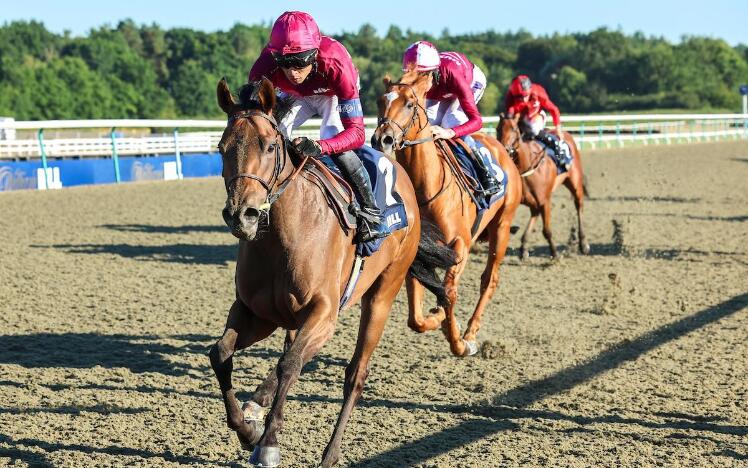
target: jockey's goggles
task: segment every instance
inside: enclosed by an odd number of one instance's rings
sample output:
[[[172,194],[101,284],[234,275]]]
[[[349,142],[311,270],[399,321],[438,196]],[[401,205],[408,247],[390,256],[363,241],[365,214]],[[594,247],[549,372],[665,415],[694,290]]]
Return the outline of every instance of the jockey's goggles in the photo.
[[[310,49],[312,50],[291,54],[281,54],[277,52],[273,52],[272,55],[277,65],[282,68],[303,68],[315,62],[317,53],[317,49]]]

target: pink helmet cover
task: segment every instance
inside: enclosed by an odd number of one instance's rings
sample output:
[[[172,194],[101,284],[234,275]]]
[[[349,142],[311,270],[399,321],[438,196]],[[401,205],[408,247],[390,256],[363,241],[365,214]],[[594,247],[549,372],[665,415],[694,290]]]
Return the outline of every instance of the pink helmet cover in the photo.
[[[289,11],[282,14],[275,22],[271,31],[270,40],[268,46],[271,51],[279,53],[283,55],[289,54],[293,54],[319,48],[321,40],[321,36],[318,26],[313,18],[308,13],[297,11]]]

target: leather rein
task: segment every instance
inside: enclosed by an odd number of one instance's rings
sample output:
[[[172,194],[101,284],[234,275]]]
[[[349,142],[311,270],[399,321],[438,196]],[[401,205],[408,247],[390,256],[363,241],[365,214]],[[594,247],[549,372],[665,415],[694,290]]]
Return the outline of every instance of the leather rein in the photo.
[[[513,126],[511,130],[516,133],[516,138],[511,146],[504,144],[504,146],[510,156],[519,168],[519,146],[522,139],[522,135],[517,127]],[[531,168],[525,171],[520,174],[521,177],[530,177],[544,161],[546,154],[545,150],[541,150],[539,159],[533,164]]]

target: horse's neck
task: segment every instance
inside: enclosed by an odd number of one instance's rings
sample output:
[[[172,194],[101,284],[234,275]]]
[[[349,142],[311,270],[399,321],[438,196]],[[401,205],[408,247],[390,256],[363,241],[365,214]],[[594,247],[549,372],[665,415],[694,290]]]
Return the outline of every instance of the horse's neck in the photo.
[[[529,169],[534,164],[538,151],[534,150],[533,146],[535,146],[532,141],[521,141],[517,147],[518,161],[518,168],[521,172]]]
[[[422,199],[427,199],[433,196],[441,190],[443,182],[441,175],[444,169],[440,167],[443,163],[443,159],[437,154],[437,147],[435,142],[428,141],[420,144],[404,148],[398,152],[398,161],[406,170],[413,184],[415,191]]]
[[[323,195],[317,186],[305,177],[302,171],[290,184],[281,196],[272,206],[270,210],[269,230],[272,231],[272,237],[280,244],[284,251],[289,252],[299,250],[306,250],[316,232],[322,231],[330,216],[334,216],[332,211],[328,209]],[[323,206],[322,213],[316,213],[317,208]]]

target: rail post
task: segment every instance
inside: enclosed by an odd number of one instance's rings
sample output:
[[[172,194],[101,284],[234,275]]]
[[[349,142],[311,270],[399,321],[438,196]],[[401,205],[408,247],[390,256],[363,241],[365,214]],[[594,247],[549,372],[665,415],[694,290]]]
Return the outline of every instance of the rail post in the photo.
[[[112,127],[110,133],[112,148],[112,156],[114,168],[115,180],[117,184],[121,182],[119,162],[118,158],[116,140],[116,131],[115,133],[116,128]]]
[[[580,143],[579,147],[581,151],[584,147],[585,130],[585,126],[584,122],[581,122],[580,129]]]
[[[181,156],[179,144],[179,133],[178,128],[175,128],[173,134],[174,138],[175,156],[176,161],[177,179],[183,179],[182,166]]]
[[[44,132],[44,128],[40,128],[37,134],[40,150],[40,155],[43,169],[44,177],[44,188],[49,190],[51,186],[49,178],[47,158],[45,145],[43,136]]]
[[[616,124],[616,136],[619,146],[619,147],[623,147],[623,142],[621,138],[621,126],[620,121],[617,121]]]

